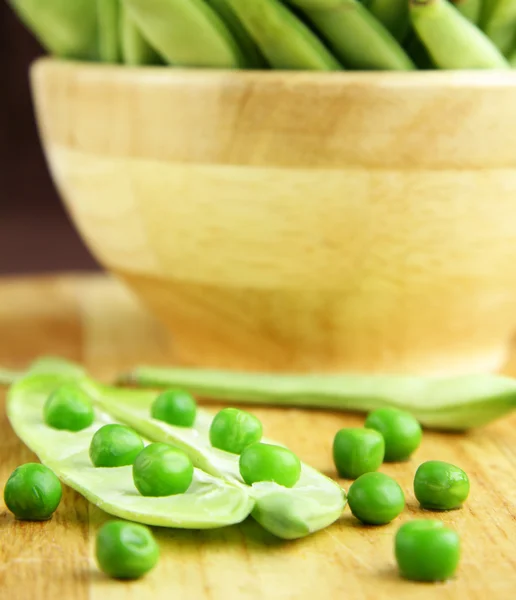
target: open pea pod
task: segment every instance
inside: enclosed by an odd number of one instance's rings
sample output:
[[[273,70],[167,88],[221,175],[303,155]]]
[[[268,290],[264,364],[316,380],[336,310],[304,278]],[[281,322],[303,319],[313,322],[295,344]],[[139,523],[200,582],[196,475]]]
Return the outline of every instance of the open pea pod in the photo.
[[[130,426],[151,440],[168,443],[180,448],[189,455],[195,466],[230,483],[235,484],[248,491],[255,501],[255,506],[251,514],[265,529],[277,536],[286,539],[301,538],[330,525],[339,518],[346,504],[346,495],[338,484],[307,465],[302,463],[301,478],[293,488],[287,488],[272,482],[260,482],[247,487],[239,472],[239,456],[212,447],[209,438],[209,432],[213,417],[208,411],[198,410],[193,428],[175,427],[151,417],[151,406],[157,396],[153,392],[138,390],[128,390],[105,387],[85,379],[83,386],[85,390],[96,403],[115,418]],[[263,439],[267,443],[278,443]]]
[[[117,422],[108,414],[96,406],[94,423],[88,428],[76,433],[54,429],[46,425],[43,419],[43,407],[50,393],[65,381],[81,381],[77,377],[80,370],[62,368],[58,374],[44,374],[44,367],[51,370],[52,362],[39,366],[40,372],[30,374],[18,380],[11,388],[8,395],[7,412],[9,420],[18,437],[65,483],[101,509],[117,517],[154,526],[195,529],[211,529],[242,522],[253,508],[254,502],[245,489],[195,468],[193,482],[185,494],[166,497],[144,497],[139,494],[133,482],[131,466],[112,468],[94,468],[89,457],[89,446],[94,433],[104,425]]]
[[[96,0],[9,0],[9,2],[23,23],[29,28],[44,47],[51,53],[62,58],[89,60],[96,60],[98,56],[98,50]]]
[[[197,394],[210,398],[241,403],[321,408],[350,411],[366,412],[384,407],[395,407],[412,413],[422,425],[434,429],[462,431],[485,425],[508,414],[516,409],[516,381],[509,377],[487,374],[475,374],[451,377],[424,377],[412,376],[351,374],[335,375],[292,375],[240,373],[210,370],[181,368],[157,368],[143,366],[120,378],[120,383],[129,383],[137,386],[157,389],[171,387],[180,387]]]

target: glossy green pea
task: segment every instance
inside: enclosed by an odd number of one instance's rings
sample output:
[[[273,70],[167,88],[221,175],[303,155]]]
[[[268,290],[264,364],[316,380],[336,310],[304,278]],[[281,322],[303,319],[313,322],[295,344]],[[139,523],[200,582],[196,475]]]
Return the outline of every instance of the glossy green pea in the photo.
[[[248,485],[263,481],[270,481],[289,488],[293,487],[299,480],[301,473],[301,464],[299,458],[289,450],[283,447],[264,443],[255,443],[245,449],[240,456],[239,467],[241,476]]]
[[[95,467],[119,467],[133,464],[136,458],[144,448],[144,444],[140,436],[131,428],[123,425],[115,424],[110,424],[102,427],[95,433],[92,439],[89,450],[89,455],[92,462]]]
[[[430,582],[439,581],[444,581],[451,578],[456,572],[460,559],[460,540],[458,534],[453,530],[445,526],[442,522],[433,520],[416,520],[404,524],[399,529],[395,538],[395,554],[401,576],[409,580]]]
[[[92,425],[94,418],[94,411],[92,403],[88,396],[79,388],[72,384],[65,384],[54,391],[49,397],[44,407],[43,413],[45,423],[52,428],[60,430],[66,430],[74,432],[80,431]]]
[[[118,579],[138,579],[155,567],[159,559],[159,548],[149,528],[139,524],[120,521],[111,521],[102,526],[97,535],[96,542],[96,559],[101,570],[109,576]]]
[[[414,480],[414,491],[417,498],[423,508],[431,510],[450,510],[458,508],[465,502],[469,494],[470,488],[470,483],[467,475],[463,470],[456,466],[442,461],[428,461],[419,466],[416,472]]]
[[[376,471],[380,467],[383,462],[385,451],[385,444],[383,436],[377,430],[365,429],[342,429],[335,435],[333,446],[333,456],[336,467],[340,477],[350,479],[356,479],[365,473]]]
[[[396,481],[385,474],[376,472],[377,473],[367,473],[359,477],[351,486],[348,493],[348,503],[354,516],[365,524],[374,525],[383,525],[389,523],[401,513],[405,506],[405,498],[402,489]]]
[[[263,429],[262,425],[259,419],[246,411],[233,408],[227,408],[218,412],[211,425],[209,433],[210,441],[213,447],[235,454],[241,454],[244,449],[248,446],[259,441],[262,437]]]
[[[192,427],[195,421],[197,409],[197,405],[195,399],[187,392],[180,390],[171,389],[160,394],[152,405],[151,412],[152,417],[172,425],[183,427]]]
[[[154,443],[146,447],[137,457],[133,465],[133,479],[136,487],[142,496],[162,497],[185,493],[193,481],[193,466],[189,457],[182,451],[164,443]]]
[[[365,427],[373,429],[381,433],[385,441],[385,461],[390,462],[407,461],[415,451],[420,446],[422,438],[422,430],[420,424],[410,413],[394,408],[381,408],[370,413],[367,417],[365,423]]]
[[[59,505],[62,495],[62,488],[59,480],[52,470],[39,463],[29,463],[16,468],[9,478],[4,489],[4,500],[7,507],[19,520],[26,520],[41,521],[50,519]]]

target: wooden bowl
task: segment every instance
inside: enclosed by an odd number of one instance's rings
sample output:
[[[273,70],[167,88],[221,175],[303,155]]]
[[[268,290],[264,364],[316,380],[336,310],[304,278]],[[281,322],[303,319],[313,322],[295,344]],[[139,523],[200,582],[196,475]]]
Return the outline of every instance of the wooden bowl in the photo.
[[[43,59],[33,66],[32,81],[41,135],[55,182],[82,236],[101,263],[128,284],[175,336],[179,360],[188,364],[236,369],[314,372],[359,371],[372,372],[454,373],[497,368],[505,357],[516,323],[516,72],[353,73],[213,72],[159,68],[138,69],[69,63]]]

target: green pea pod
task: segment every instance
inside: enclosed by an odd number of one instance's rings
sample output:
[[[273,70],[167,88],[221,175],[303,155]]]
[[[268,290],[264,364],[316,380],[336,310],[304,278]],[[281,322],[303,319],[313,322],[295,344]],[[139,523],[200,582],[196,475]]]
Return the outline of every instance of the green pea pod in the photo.
[[[185,67],[238,68],[247,66],[247,62],[243,53],[232,34],[222,20],[204,0],[121,0],[130,16],[148,41],[169,64]]]
[[[328,49],[308,27],[283,4],[278,0],[226,0],[253,38],[267,60],[274,69],[328,71],[339,70],[343,68]]]
[[[387,29],[357,0],[289,0],[289,2],[303,11],[319,33],[327,42],[337,57],[346,67],[364,70],[413,70],[415,66],[405,51]]]
[[[63,58],[85,60],[97,60],[98,56],[97,22],[96,5],[95,0],[9,0],[9,2],[21,20],[33,33],[47,51],[56,56]]]
[[[408,0],[371,0],[367,7],[370,13],[379,20],[391,34],[399,41],[403,41],[408,33],[410,24],[408,5]]]
[[[99,53],[99,57],[102,62],[111,63],[119,63],[121,59],[120,23],[121,13],[120,0],[96,0],[98,21]]]
[[[458,11],[466,18],[471,22],[475,24],[479,24],[481,17],[482,10],[483,6],[482,0],[452,0],[452,2]]]
[[[247,59],[248,66],[254,68],[265,67],[266,63],[265,59],[252,38],[244,27],[227,0],[205,0],[209,4],[225,23],[228,28],[231,32]]]
[[[146,40],[131,17],[128,14],[126,10],[122,4],[121,10],[120,29],[121,50],[123,63],[133,66],[154,65],[161,64],[164,62],[159,55]]]
[[[276,375],[239,373],[193,369],[176,369],[141,367],[119,380],[133,385],[158,389],[176,386],[209,398],[254,404],[324,408],[350,411],[367,412],[383,407],[396,407],[412,413],[421,424],[429,428],[460,431],[484,425],[505,415],[516,409],[516,381],[510,378],[496,375],[474,375],[446,378],[382,375]]]
[[[266,530],[283,539],[297,539],[329,526],[340,517],[346,504],[346,494],[338,484],[307,465],[302,463],[300,479],[294,487],[288,488],[269,482],[258,482],[249,487],[244,482],[239,471],[239,456],[212,447],[209,435],[213,415],[206,411],[198,409],[193,428],[176,427],[151,417],[151,407],[157,397],[155,393],[143,390],[129,390],[104,386],[88,378],[83,370],[73,363],[53,357],[38,360],[30,366],[26,376],[19,378],[10,391],[10,397],[17,398],[8,404],[19,408],[16,414],[9,408],[8,413],[16,433],[39,455],[43,462],[55,470],[53,459],[43,454],[47,451],[64,457],[77,451],[74,446],[65,451],[64,447],[79,439],[76,434],[58,432],[41,424],[44,401],[57,384],[74,382],[89,396],[96,407],[96,423],[84,433],[84,441],[77,459],[83,466],[87,461],[84,451],[99,425],[100,415],[103,422],[121,422],[132,427],[148,440],[171,444],[187,453],[198,470],[219,479],[219,485],[235,486],[251,501],[251,506],[238,499],[231,488],[230,508],[240,518],[246,509]],[[64,481],[82,493],[95,504],[99,504],[100,491],[111,498],[110,470],[94,490],[89,482],[91,470],[84,474],[84,482],[68,479]],[[113,503],[101,506],[105,510],[121,516],[125,508]],[[185,516],[183,503],[176,517],[181,523],[194,522],[194,515]],[[27,433],[17,423],[26,421],[34,428],[33,435]],[[30,402],[37,402],[37,410],[29,408]],[[64,477],[62,470],[56,470],[59,477]],[[279,444],[263,438],[263,442]],[[74,462],[71,471],[80,465]],[[220,517],[216,510],[214,519]],[[33,396],[37,396],[37,400],[29,400]],[[140,516],[136,519],[145,522]],[[149,513],[147,519],[153,518]]]
[[[93,425],[79,432],[71,432],[53,429],[43,422],[43,407],[51,391],[65,380],[62,375],[45,375],[40,373],[25,376],[9,390],[7,408],[8,418],[18,437],[65,483],[101,509],[117,517],[154,526],[195,529],[209,529],[242,522],[250,513],[255,503],[243,487],[225,482],[195,468],[193,482],[185,494],[167,497],[145,497],[138,494],[133,482],[131,466],[115,468],[94,468],[89,458],[89,447],[94,433],[103,426],[115,422],[108,414],[97,407]]]
[[[233,484],[241,485],[254,499],[256,504],[251,514],[264,528],[278,537],[286,539],[295,539],[306,536],[335,522],[341,515],[346,503],[346,495],[338,484],[307,465],[302,463],[301,477],[295,487],[287,488],[272,482],[259,482],[247,487],[239,473],[239,456],[212,447],[209,435],[213,415],[206,411],[198,410],[193,428],[176,427],[151,417],[151,407],[157,395],[148,391],[118,389],[101,386],[90,381],[84,384],[84,389],[99,406],[113,417],[131,427],[149,439],[174,445],[188,454],[195,466],[212,475]],[[264,443],[279,444],[263,438]]]
[[[442,69],[509,69],[510,65],[489,38],[474,25],[459,13],[447,0],[410,0],[410,13],[413,26],[429,53],[436,66]]]
[[[483,29],[486,34],[493,42],[503,55],[508,56],[514,47],[516,40],[516,0],[498,0],[493,5],[490,13],[483,25]]]

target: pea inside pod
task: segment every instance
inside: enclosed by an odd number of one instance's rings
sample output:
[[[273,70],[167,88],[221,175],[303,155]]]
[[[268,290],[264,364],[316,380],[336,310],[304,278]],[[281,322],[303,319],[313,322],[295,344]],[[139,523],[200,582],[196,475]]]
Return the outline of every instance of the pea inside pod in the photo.
[[[95,432],[92,439],[89,450],[89,455],[93,465],[98,468],[114,468],[133,464],[136,458],[144,448],[144,444],[141,438],[135,431],[128,427],[118,424],[105,425]]]
[[[43,410],[45,423],[51,427],[61,430],[66,430],[74,432],[80,431],[91,426],[95,417],[92,403],[88,396],[76,384],[66,384],[59,387],[52,392],[44,406]]]
[[[150,525],[191,529],[210,529],[241,522],[250,514],[255,502],[244,487],[211,475],[199,469],[193,469],[193,479],[185,492],[165,497],[141,495],[136,488],[131,465],[108,468],[97,468],[91,462],[89,454],[94,434],[107,425],[120,424],[98,405],[95,409],[95,418],[90,427],[76,431],[57,429],[46,424],[43,418],[43,408],[51,392],[59,387],[63,374],[52,375],[47,372],[24,376],[12,386],[8,393],[7,412],[9,420],[16,434],[61,481],[74,489],[95,505],[118,518]],[[84,385],[84,380],[80,378],[75,385]]]

